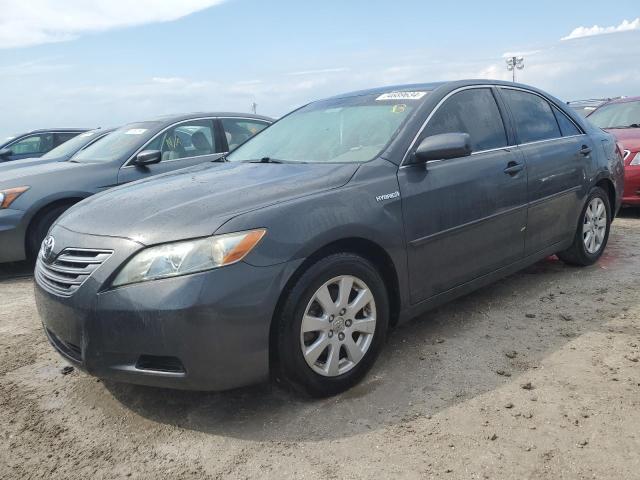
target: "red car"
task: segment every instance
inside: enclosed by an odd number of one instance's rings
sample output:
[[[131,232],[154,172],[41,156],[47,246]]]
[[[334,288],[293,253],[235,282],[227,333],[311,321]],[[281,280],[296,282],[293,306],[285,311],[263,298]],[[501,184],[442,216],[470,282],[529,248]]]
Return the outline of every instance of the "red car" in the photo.
[[[640,207],[640,97],[628,97],[605,103],[588,116],[589,120],[596,125],[610,132],[616,137],[624,152],[625,166],[625,182],[622,203],[626,206]]]

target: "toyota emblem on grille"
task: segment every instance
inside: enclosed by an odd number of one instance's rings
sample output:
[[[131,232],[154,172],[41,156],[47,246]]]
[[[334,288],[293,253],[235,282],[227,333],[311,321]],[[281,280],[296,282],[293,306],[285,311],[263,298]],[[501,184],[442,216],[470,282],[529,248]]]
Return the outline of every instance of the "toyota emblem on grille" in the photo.
[[[49,236],[45,238],[42,244],[42,256],[45,261],[49,262],[53,260],[53,251],[55,244],[55,240],[53,236]]]

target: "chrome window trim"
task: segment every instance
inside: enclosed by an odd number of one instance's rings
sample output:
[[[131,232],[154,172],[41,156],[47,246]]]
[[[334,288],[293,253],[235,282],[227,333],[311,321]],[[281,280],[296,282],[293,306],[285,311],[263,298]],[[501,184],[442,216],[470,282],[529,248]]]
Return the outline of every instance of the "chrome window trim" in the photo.
[[[430,113],[411,143],[404,155],[400,165],[400,169],[412,166],[412,164],[404,164],[409,154],[414,147],[418,139],[428,125],[428,123],[445,101],[455,94],[459,92],[471,89],[484,88],[501,88],[517,90],[536,95],[552,105],[556,105],[542,95],[530,90],[519,87],[500,85],[481,84],[461,87],[447,94],[434,108]],[[509,151],[509,149],[541,143],[561,140],[569,138],[581,137],[587,135],[580,127],[576,125],[579,131],[583,132],[577,135],[563,136],[530,142],[512,144],[508,144],[507,146],[490,149],[481,150],[471,153],[471,156],[501,150]],[[444,160],[434,160],[426,162],[428,164],[441,162]],[[576,123],[565,114],[574,125]]]
[[[130,164],[137,155],[141,152],[151,143],[161,135],[170,129],[181,124],[194,121],[207,120],[214,120],[220,117],[199,117],[183,120],[178,121],[166,127],[156,134],[141,147],[137,150],[125,161],[121,167],[121,169],[126,168],[135,167],[135,164]],[[166,162],[170,162],[179,160],[183,160],[193,158],[197,158],[204,155],[199,156],[185,157],[177,159],[163,161]],[[213,129],[212,133],[215,137],[215,132]]]
[[[199,117],[180,121],[170,125],[159,132],[132,155],[123,165],[120,169],[136,167],[136,165],[130,163],[134,160],[133,159],[160,135],[164,133],[168,130],[180,124],[193,121],[206,120],[237,119],[251,121],[261,122],[265,123],[267,127],[273,123],[265,120],[247,117],[221,116],[219,117]],[[202,157],[206,155],[198,155],[200,156],[181,157],[183,158],[161,161],[164,163],[172,162],[181,160],[185,160]],[[207,155],[225,155],[229,153],[229,151],[223,152],[216,152]],[[213,131],[214,136],[215,138],[215,131]]]

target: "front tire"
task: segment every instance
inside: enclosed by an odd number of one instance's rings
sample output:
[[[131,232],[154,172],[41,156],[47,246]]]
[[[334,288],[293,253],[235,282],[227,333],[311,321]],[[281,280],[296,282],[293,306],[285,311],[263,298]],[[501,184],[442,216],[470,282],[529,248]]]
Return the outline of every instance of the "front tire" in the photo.
[[[389,303],[387,291],[382,277],[373,264],[358,255],[347,253],[335,253],[310,266],[297,281],[287,296],[278,320],[277,345],[278,358],[277,369],[278,375],[286,384],[316,397],[331,396],[347,390],[359,382],[372,366],[385,341],[389,320]]]
[[[608,193],[600,187],[593,187],[590,192],[582,211],[573,243],[570,248],[556,255],[567,264],[579,266],[588,266],[593,264],[602,256],[608,241],[612,216]]]

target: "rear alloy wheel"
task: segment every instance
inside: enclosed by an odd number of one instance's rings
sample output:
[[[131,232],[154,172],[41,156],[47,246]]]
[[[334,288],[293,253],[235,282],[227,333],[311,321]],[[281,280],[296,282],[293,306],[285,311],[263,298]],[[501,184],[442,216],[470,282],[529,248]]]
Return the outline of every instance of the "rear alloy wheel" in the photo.
[[[300,276],[286,298],[278,321],[277,352],[277,374],[287,384],[314,396],[327,396],[337,394],[355,385],[372,366],[384,343],[388,326],[389,310],[388,296],[383,279],[375,267],[367,260],[352,253],[337,253],[328,256],[312,265]]]
[[[594,187],[591,191],[583,208],[573,243],[570,248],[556,255],[566,263],[579,266],[586,266],[594,264],[604,252],[608,239],[611,221],[611,209],[608,194],[601,187]]]

